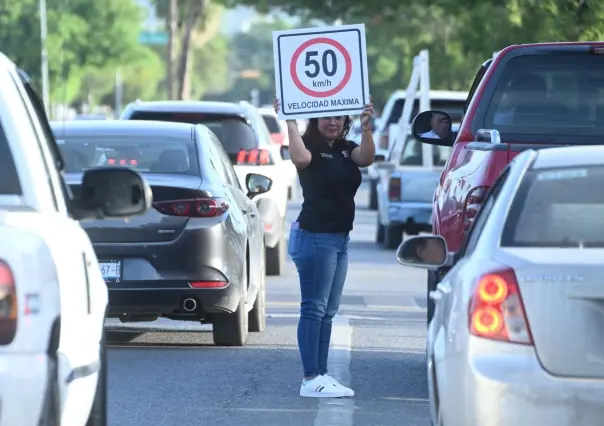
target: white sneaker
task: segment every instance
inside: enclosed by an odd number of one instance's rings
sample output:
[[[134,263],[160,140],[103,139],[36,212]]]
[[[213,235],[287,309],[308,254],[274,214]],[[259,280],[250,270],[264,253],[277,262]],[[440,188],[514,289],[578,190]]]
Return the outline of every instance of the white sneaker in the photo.
[[[336,379],[331,376],[327,374],[326,374],[322,376],[325,380],[333,385],[341,392],[345,393],[345,396],[350,397],[354,396],[355,392],[351,389],[339,383]]]
[[[344,387],[339,384],[339,387],[323,376],[318,376],[311,380],[303,380],[301,385],[300,392],[300,397],[327,398],[336,398],[349,396]]]

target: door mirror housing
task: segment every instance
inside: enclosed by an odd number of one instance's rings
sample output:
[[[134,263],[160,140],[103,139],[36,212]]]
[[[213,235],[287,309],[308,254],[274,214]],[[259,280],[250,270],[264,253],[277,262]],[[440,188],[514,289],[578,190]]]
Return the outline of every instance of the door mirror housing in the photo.
[[[401,265],[431,270],[436,270],[442,267],[453,265],[453,257],[448,253],[446,241],[441,237],[434,234],[429,236],[418,236],[407,239],[400,244],[396,252],[397,260]]]
[[[124,218],[144,214],[150,208],[153,201],[153,196],[150,186],[140,174],[128,168],[112,167],[102,167],[88,170],[83,174],[81,188],[78,195],[70,207],[70,212],[76,220],[114,218]]]
[[[453,146],[454,140],[451,117],[446,112],[434,110],[419,113],[414,119],[412,125],[412,134],[415,139],[421,142],[433,145],[446,146]]]
[[[384,162],[386,159],[385,155],[381,154],[376,154],[374,158],[374,162]]]
[[[247,196],[251,199],[258,195],[268,192],[271,189],[273,182],[269,177],[259,174],[254,173],[250,173],[246,175],[246,179],[245,181],[248,192]]]

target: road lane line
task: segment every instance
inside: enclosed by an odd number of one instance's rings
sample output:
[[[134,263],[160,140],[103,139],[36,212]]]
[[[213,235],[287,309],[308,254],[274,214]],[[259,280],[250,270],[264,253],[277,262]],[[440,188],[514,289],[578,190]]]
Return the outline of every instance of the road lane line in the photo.
[[[331,339],[331,343],[328,364],[329,373],[341,383],[345,386],[350,386],[350,371],[352,340],[353,329],[348,318],[344,317],[334,317]],[[353,414],[355,409],[354,398],[324,398],[319,400],[319,408],[314,422],[314,426],[353,426]]]

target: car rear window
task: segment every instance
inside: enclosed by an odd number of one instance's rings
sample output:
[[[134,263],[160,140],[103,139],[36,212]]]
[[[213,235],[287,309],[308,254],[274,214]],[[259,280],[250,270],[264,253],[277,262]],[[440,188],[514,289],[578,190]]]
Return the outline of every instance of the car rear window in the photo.
[[[496,128],[503,134],[508,133],[508,140],[513,141],[514,134],[518,142],[524,142],[524,135],[537,135],[550,136],[543,141],[574,143],[587,142],[577,138],[564,138],[570,136],[604,136],[604,56],[583,54],[585,55],[551,54],[553,55],[529,55],[513,58],[506,63],[501,75],[498,79],[484,116],[477,126],[487,128]],[[540,139],[532,138],[530,142],[539,142]]]
[[[268,129],[271,134],[280,133],[281,133],[281,129],[277,120],[275,117],[268,115],[262,115],[263,119]]]
[[[57,140],[64,160],[66,173],[80,173],[87,169],[104,166],[126,166],[138,171],[148,173],[180,174],[200,176],[200,170],[196,147],[193,141],[179,138],[138,136],[127,135],[119,136],[113,135],[109,136],[68,136]]]
[[[242,150],[250,150],[258,147],[257,139],[254,131],[241,117],[223,114],[205,113],[189,113],[157,112],[137,111],[130,116],[129,120],[143,120],[173,122],[179,122],[191,124],[201,124],[205,125],[213,131],[220,141],[225,151],[230,155],[235,155]]]
[[[604,247],[604,193],[601,189],[604,178],[604,167],[566,168],[528,171],[516,195],[506,221],[502,238],[502,246],[515,247]]]
[[[10,147],[3,128],[0,123],[0,195],[22,195],[22,190],[18,175]]]

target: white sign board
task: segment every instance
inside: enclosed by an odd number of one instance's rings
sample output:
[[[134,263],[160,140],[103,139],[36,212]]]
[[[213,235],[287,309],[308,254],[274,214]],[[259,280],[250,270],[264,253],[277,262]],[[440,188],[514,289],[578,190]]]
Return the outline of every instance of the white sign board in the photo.
[[[281,107],[278,113],[279,119],[294,119],[359,114],[369,101],[369,89],[366,50],[365,28],[363,24],[278,31],[273,31],[273,46],[275,70],[276,96],[281,100]]]

